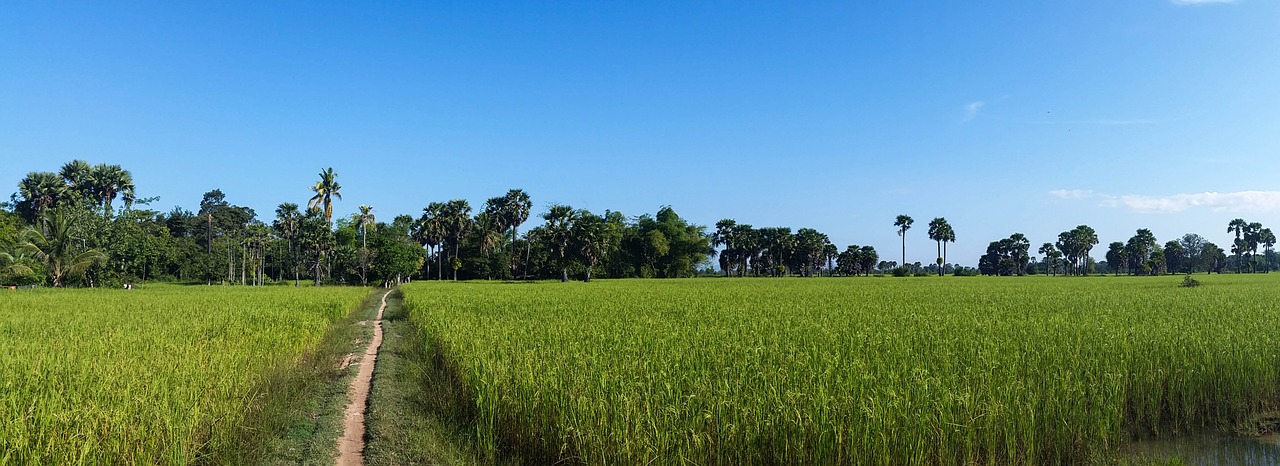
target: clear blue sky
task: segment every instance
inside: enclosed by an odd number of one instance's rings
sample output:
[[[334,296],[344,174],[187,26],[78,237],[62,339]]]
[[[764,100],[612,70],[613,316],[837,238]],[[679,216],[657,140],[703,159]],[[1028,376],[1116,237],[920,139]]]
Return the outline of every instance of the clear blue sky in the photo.
[[[908,234],[908,261],[931,262],[935,247],[924,235],[931,217],[946,216],[958,231],[951,261],[974,265],[988,242],[1021,231],[1037,245],[1082,222],[1097,228],[1102,244],[1125,239],[1138,227],[1151,228],[1162,242],[1195,231],[1227,248],[1226,222],[1238,216],[1280,228],[1280,2],[1256,0],[1186,4],[1169,0],[1063,2],[403,2],[206,2],[5,2],[0,11],[0,190],[6,197],[28,171],[52,171],[70,159],[121,164],[133,172],[140,197],[161,196],[153,209],[196,208],[202,192],[219,187],[233,204],[251,206],[267,222],[279,202],[305,202],[320,169],[333,166],[343,187],[337,215],[370,203],[381,219],[420,212],[429,202],[465,197],[475,206],[514,187],[528,191],[539,214],[551,202],[636,216],[669,204],[686,219],[709,226],[726,217],[757,226],[814,227],[840,244],[873,244],[887,260],[900,256],[892,219],[903,212],[918,222]]]

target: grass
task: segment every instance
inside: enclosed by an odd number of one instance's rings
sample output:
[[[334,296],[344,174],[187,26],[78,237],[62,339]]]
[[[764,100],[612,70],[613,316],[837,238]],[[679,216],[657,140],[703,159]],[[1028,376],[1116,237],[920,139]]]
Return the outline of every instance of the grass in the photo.
[[[371,323],[376,316],[383,290],[375,290],[353,311],[330,328],[314,351],[306,351],[294,366],[273,373],[260,388],[263,392],[272,394],[267,403],[241,426],[242,447],[236,450],[230,464],[295,465],[332,465],[337,453],[336,442],[343,432],[344,411],[348,403],[349,385],[360,367],[349,358],[359,358],[372,338],[373,330]]]
[[[366,419],[367,433],[365,464],[372,466],[383,465],[435,465],[464,466],[481,464],[466,430],[460,428],[468,418],[465,401],[452,376],[442,369],[439,358],[432,356],[420,342],[416,325],[409,319],[402,305],[403,295],[397,291],[389,296],[383,322],[384,338],[374,375]]]
[[[88,464],[235,464],[255,448],[264,431],[255,430],[255,416],[271,416],[277,399],[292,392],[275,390],[288,372],[308,358],[333,323],[349,313],[368,291],[360,288],[246,288],[151,286],[136,290],[34,290],[0,295],[0,445],[0,464],[61,465]]]
[[[1178,287],[1180,277],[861,279],[607,281],[537,285],[417,283],[404,287],[407,309],[420,330],[421,354],[456,379],[462,424],[483,461],[573,464],[1071,464],[1113,461],[1131,439],[1207,430],[1229,431],[1275,409],[1280,398],[1280,358],[1275,335],[1280,335],[1280,290],[1273,276],[1211,276],[1195,288]]]

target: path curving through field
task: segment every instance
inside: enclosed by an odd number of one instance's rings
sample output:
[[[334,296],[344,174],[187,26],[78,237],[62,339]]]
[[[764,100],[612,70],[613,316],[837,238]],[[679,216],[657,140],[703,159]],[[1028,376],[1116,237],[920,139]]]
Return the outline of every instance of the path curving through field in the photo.
[[[359,369],[348,390],[348,405],[344,412],[344,425],[343,434],[338,440],[339,455],[336,462],[337,466],[361,466],[365,463],[363,458],[365,427],[365,413],[375,364],[383,337],[382,318],[386,305],[386,299],[392,290],[388,290],[383,296],[374,322],[374,334],[359,363]]]

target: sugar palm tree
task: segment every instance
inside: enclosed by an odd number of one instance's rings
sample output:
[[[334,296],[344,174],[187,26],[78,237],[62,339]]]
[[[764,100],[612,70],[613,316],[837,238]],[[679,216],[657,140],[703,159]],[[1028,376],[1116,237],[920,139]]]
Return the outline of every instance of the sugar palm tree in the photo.
[[[91,203],[96,203],[100,200],[96,197],[94,186],[89,177],[95,168],[84,160],[74,160],[63,165],[58,173],[66,183],[70,192],[74,194],[79,201],[85,201]]]
[[[442,280],[443,258],[439,250],[446,236],[444,225],[445,204],[438,202],[433,202],[423,209],[423,213],[418,222],[415,237],[421,245],[435,251],[438,262],[437,280]],[[428,261],[428,276],[430,267]]]
[[[524,223],[530,216],[532,204],[530,198],[527,193],[520,189],[512,189],[504,196],[505,218],[505,223],[510,229],[510,244],[514,247],[516,240],[518,227]],[[514,250],[508,257],[508,267],[512,275],[514,275],[514,262],[510,259],[515,255]]]
[[[572,226],[577,215],[576,211],[569,206],[565,205],[555,204],[542,216],[546,223],[545,229],[547,238],[552,244],[557,252],[562,271],[562,282],[568,282],[567,269],[567,261],[568,246],[572,236]]]
[[[451,200],[444,204],[442,211],[442,219],[445,230],[452,240],[454,248],[452,263],[456,264],[460,259],[458,255],[461,241],[472,226],[472,221],[470,216],[471,208],[469,204],[466,200]],[[457,281],[457,267],[454,267],[453,280]]]
[[[68,194],[67,186],[58,175],[50,172],[30,172],[19,184],[19,192],[34,208],[37,214],[41,214],[56,204]]]
[[[950,226],[946,219],[942,217],[934,218],[929,224],[928,237],[932,240],[936,240],[938,247],[938,253],[937,260],[939,277],[943,275],[943,268],[945,261],[942,249],[944,242],[948,241]]]
[[[288,241],[289,253],[293,268],[295,279],[295,287],[299,286],[298,269],[297,260],[294,245],[295,239],[297,239],[299,231],[301,216],[298,205],[293,203],[281,203],[276,210],[276,214],[277,218],[273,225],[277,232]]]
[[[1243,218],[1236,218],[1229,222],[1227,232],[1230,233],[1235,233],[1235,240],[1233,250],[1237,255],[1237,273],[1241,273],[1242,255],[1244,250],[1246,249],[1243,245],[1243,240],[1242,235],[1246,232],[1248,224]]]
[[[331,223],[332,215],[332,200],[335,196],[339,200],[343,199],[340,192],[341,186],[336,181],[336,172],[330,167],[319,173],[320,179],[310,189],[315,193],[308,203],[309,208],[319,208],[323,213],[326,221]]]
[[[112,212],[112,202],[118,196],[125,202],[126,208],[130,207],[135,199],[135,187],[130,172],[117,165],[98,164],[89,173],[88,179],[96,201],[102,206],[104,217],[110,219]]]
[[[30,226],[22,232],[22,250],[44,264],[54,287],[63,287],[67,277],[82,276],[91,266],[106,262],[106,255],[95,249],[85,249],[77,246],[77,242],[82,238],[76,238],[78,219],[72,212],[65,209],[55,209],[46,213],[41,220],[47,226],[44,231]]]
[[[905,215],[898,215],[893,226],[898,227],[897,234],[903,238],[902,243],[902,263],[905,267],[906,262],[905,255],[905,234],[911,227],[913,223],[913,219],[909,216]]]

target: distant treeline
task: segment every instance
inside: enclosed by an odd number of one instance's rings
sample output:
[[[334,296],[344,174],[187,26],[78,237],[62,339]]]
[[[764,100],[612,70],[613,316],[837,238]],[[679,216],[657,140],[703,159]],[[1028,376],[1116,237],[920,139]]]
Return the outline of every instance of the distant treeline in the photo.
[[[195,212],[180,207],[164,212],[146,208],[159,198],[138,198],[130,172],[118,165],[94,165],[75,159],[54,172],[29,172],[7,203],[0,204],[0,285],[111,286],[155,280],[250,285],[286,282],[350,284],[395,283],[416,279],[518,279],[665,278],[703,275],[769,276],[978,274],[1079,273],[1113,272],[1156,273],[1210,270],[1267,271],[1278,263],[1270,247],[1276,242],[1269,229],[1237,219],[1230,224],[1238,239],[1232,256],[1194,234],[1159,246],[1145,229],[1127,243],[1112,243],[1107,262],[1095,265],[1087,253],[1098,240],[1086,225],[1042,247],[1043,261],[1028,255],[1030,243],[1020,234],[992,243],[976,269],[946,262],[946,245],[957,237],[943,217],[929,223],[928,237],[938,243],[938,261],[926,264],[882,260],[874,247],[853,245],[840,249],[825,234],[809,228],[757,228],[728,219],[718,221],[713,231],[683,219],[668,205],[651,214],[629,217],[612,210],[601,214],[556,204],[537,214],[543,224],[518,233],[534,213],[528,193],[515,188],[474,208],[464,199],[428,203],[418,216],[402,215],[380,221],[373,206],[361,205],[356,215],[333,219],[333,203],[343,196],[332,167],[321,172],[307,204],[281,203],[270,218],[260,218],[252,208],[230,204],[219,188],[205,192]],[[901,214],[894,224],[903,240],[903,259],[912,218]]]

